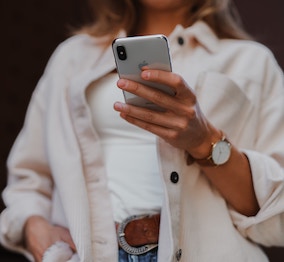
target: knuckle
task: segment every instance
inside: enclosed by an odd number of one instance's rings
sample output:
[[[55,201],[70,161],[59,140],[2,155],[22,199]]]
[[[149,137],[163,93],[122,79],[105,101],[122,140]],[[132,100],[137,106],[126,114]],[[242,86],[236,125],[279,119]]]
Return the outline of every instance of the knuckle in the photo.
[[[158,102],[162,100],[164,95],[165,94],[161,94],[163,93],[156,91],[158,92],[154,92],[152,96],[153,102]]]
[[[192,119],[195,119],[196,117],[196,111],[192,108],[190,107],[189,109],[188,107],[184,109],[184,114],[188,120],[188,121]]]
[[[168,133],[168,140],[173,141],[177,140],[179,136],[179,133],[177,131],[173,130],[172,131]]]
[[[182,131],[186,130],[188,127],[189,123],[188,119],[183,119],[183,120],[178,122],[176,125],[177,130]]]
[[[196,95],[192,95],[191,98],[192,104],[195,104],[193,105],[197,104],[197,99]]]
[[[132,87],[133,91],[137,92],[138,90],[139,92],[139,83],[135,82],[133,82]]]
[[[174,74],[172,75],[173,79],[172,80],[174,85],[180,87],[180,86],[184,86],[184,80],[180,75]]]
[[[161,76],[161,72],[159,70],[155,70],[153,73],[153,77],[156,79],[159,79]]]
[[[146,112],[143,116],[146,121],[149,122],[153,122],[155,118],[155,117],[152,113],[148,112]]]
[[[146,123],[145,123],[143,128],[147,131],[151,132],[152,128],[151,130],[151,125]]]
[[[124,113],[129,114],[129,116],[132,112],[131,107],[127,105],[124,107]]]

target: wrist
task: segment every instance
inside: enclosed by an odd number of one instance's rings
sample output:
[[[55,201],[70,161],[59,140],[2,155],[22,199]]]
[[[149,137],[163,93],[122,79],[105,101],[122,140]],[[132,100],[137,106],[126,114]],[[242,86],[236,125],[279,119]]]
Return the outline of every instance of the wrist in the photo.
[[[221,139],[222,139],[223,135],[223,132],[219,130],[212,130],[212,131],[203,141],[199,146],[189,150],[187,150],[188,154],[194,159],[206,159],[211,153],[212,149],[212,145]]]
[[[31,232],[35,229],[44,225],[48,225],[49,227],[49,223],[44,217],[37,215],[33,215],[29,217],[28,217],[24,225],[23,230],[23,235],[25,240]]]
[[[216,140],[212,142],[211,143],[210,147],[209,152],[206,156],[202,158],[200,157],[198,158],[194,156],[190,155],[187,156],[187,164],[189,165],[195,162],[201,166],[207,167],[212,166],[218,166],[223,165],[229,161],[231,154],[231,144],[227,139],[223,133],[221,131],[221,137],[220,137]]]

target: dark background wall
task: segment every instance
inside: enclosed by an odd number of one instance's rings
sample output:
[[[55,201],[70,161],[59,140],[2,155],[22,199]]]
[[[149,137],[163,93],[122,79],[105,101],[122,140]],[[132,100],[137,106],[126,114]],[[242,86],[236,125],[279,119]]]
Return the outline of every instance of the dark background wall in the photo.
[[[56,0],[40,1],[36,0],[20,1],[15,2],[7,0],[0,1],[0,15],[1,33],[0,50],[1,54],[0,65],[0,83],[1,87],[0,106],[0,142],[0,193],[6,185],[6,161],[8,153],[22,125],[26,109],[32,92],[52,52],[58,44],[69,36],[70,28],[77,27],[88,20],[86,5],[86,0]],[[263,43],[269,47],[273,52],[282,68],[284,69],[284,34],[283,30],[284,20],[284,4],[283,0],[235,0],[237,6],[242,16],[245,27],[258,41]],[[0,260],[4,262],[21,261],[26,261],[20,256],[11,254],[0,247]],[[280,248],[266,249],[272,261],[279,262],[284,260],[284,251]],[[3,210],[3,204],[0,200],[0,210]]]

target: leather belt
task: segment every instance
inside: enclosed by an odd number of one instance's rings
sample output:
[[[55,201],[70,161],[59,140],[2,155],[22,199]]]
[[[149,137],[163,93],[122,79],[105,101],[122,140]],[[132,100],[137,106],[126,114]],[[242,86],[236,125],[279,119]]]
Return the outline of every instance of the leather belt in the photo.
[[[143,254],[157,247],[158,245],[159,234],[160,214],[156,214],[152,215],[146,215],[132,216],[127,218],[120,224],[116,223],[116,227],[119,246],[125,251],[130,254],[137,255]]]

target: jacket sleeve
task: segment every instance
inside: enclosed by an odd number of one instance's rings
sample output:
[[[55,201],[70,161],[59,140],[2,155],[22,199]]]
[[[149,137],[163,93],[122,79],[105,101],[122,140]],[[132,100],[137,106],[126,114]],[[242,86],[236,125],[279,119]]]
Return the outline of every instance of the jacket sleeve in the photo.
[[[7,163],[8,175],[7,185],[2,194],[3,199],[6,207],[1,214],[0,219],[0,239],[2,244],[8,248],[18,251],[23,251],[23,227],[28,217],[34,215],[38,215],[50,220],[52,192],[53,188],[53,180],[47,155],[46,130],[46,111],[50,89],[53,88],[54,79],[59,77],[64,78],[68,54],[70,51],[70,40],[59,45],[50,59],[43,75],[34,91],[30,101],[23,126],[10,152]]]
[[[4,246],[18,245],[22,245],[22,232],[23,226],[27,218],[32,215],[39,215],[49,219],[50,207],[50,202],[52,187],[52,181],[49,170],[44,148],[44,107],[43,98],[40,93],[45,84],[44,76],[40,81],[32,96],[26,115],[24,125],[13,146],[9,156],[7,164],[8,170],[8,178],[7,185],[2,194],[6,209],[1,213],[0,222],[1,241]]]
[[[260,209],[257,215],[252,217],[246,217],[231,209],[231,214],[235,225],[243,235],[257,243],[267,246],[284,246],[284,88],[283,73],[269,52],[266,64],[263,74],[262,97],[259,110],[259,116],[258,125],[255,130],[255,148],[244,151],[248,158],[250,163],[254,188]]]

